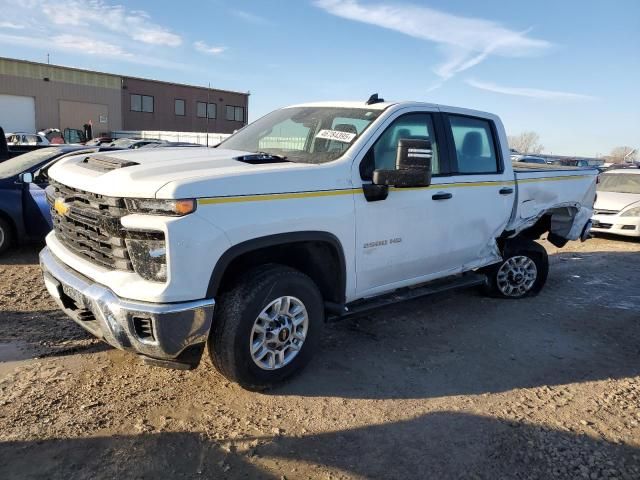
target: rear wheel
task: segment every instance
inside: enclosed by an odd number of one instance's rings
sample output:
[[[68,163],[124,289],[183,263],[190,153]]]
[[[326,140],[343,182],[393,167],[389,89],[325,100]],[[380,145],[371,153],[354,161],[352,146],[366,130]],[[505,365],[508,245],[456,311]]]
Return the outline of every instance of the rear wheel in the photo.
[[[4,219],[0,218],[0,254],[3,254],[12,244],[14,240],[14,236],[12,226]]]
[[[534,241],[525,240],[508,244],[505,248],[502,262],[482,270],[488,277],[486,292],[490,295],[502,298],[516,299],[538,294],[542,289],[546,281],[548,273],[548,257],[545,249]]]
[[[322,297],[315,283],[306,275],[289,267],[277,265],[266,265],[249,272],[228,292],[222,295],[217,306],[209,346],[210,355],[215,366],[224,376],[246,388],[257,390],[269,387],[283,381],[303,368],[311,358],[318,345],[324,321],[324,313]]]

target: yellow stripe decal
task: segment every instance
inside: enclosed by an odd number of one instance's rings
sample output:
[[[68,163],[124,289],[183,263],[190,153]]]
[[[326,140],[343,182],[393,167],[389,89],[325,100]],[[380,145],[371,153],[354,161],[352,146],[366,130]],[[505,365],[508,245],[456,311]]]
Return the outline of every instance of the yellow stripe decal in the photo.
[[[218,197],[198,199],[198,204],[203,205],[227,203],[278,200],[306,198],[334,196],[353,194],[359,192],[359,189],[344,189],[342,190],[316,191],[284,193],[278,194],[265,194],[241,196]]]
[[[527,183],[538,182],[551,181],[572,180],[576,180],[595,177],[594,175],[583,175],[577,176],[567,175],[569,176],[546,177],[534,178],[519,180],[518,183]]]
[[[250,202],[309,198],[328,197],[361,193],[362,189],[342,189],[338,190],[315,191],[251,195],[202,198],[198,199],[198,205],[204,205]],[[497,186],[495,187],[511,186],[515,185],[516,181],[485,181],[483,182],[467,182],[444,184],[433,184],[427,187],[410,187],[404,188],[394,187],[390,187],[390,191],[404,191],[474,187]],[[586,178],[591,176],[585,175],[580,176],[568,176],[548,177],[519,180],[518,183],[526,183],[546,181],[573,180]]]

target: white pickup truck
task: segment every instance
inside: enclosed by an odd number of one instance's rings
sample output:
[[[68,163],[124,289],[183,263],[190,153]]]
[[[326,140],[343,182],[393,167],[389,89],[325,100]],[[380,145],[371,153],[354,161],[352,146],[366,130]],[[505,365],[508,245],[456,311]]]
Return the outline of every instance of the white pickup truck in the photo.
[[[526,164],[511,164],[505,131],[498,116],[473,110],[422,103],[388,103],[373,97],[366,102],[313,103],[278,109],[244,128],[214,148],[174,148],[82,155],[63,160],[48,171],[52,182],[47,192],[55,225],[40,256],[45,284],[62,309],[80,325],[113,346],[140,354],[147,363],[176,368],[195,368],[207,346],[214,364],[225,376],[248,388],[263,388],[285,379],[306,364],[317,347],[325,319],[353,314],[397,300],[456,287],[482,285],[489,294],[514,299],[540,292],[549,270],[545,250],[533,241],[545,233],[556,246],[589,236],[597,171]]]

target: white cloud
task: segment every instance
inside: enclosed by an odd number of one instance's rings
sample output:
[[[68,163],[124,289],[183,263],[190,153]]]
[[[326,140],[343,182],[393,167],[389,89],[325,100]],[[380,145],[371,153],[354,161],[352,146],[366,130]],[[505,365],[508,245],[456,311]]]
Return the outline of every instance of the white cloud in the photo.
[[[98,40],[85,37],[67,34],[55,36],[51,39],[53,45],[61,49],[73,51],[80,50],[88,54],[122,58],[125,57],[129,59],[133,57],[133,54],[124,50],[119,46]]]
[[[475,88],[495,93],[541,99],[552,100],[596,100],[593,96],[568,92],[518,87],[510,87],[498,85],[494,83],[478,81],[473,79],[467,79],[466,83]]]
[[[148,13],[117,4],[106,3],[110,0],[0,0],[0,12],[24,11],[41,13],[37,15],[22,15],[19,24],[0,20],[0,44],[15,45],[52,53],[59,52],[71,53],[79,55],[98,55],[128,62],[171,69],[190,69],[189,65],[169,59],[170,51],[166,47],[178,47],[183,44],[183,38],[168,28],[153,21]]]
[[[213,46],[209,45],[201,41],[197,41],[193,43],[194,48],[199,52],[211,55],[218,55],[222,53],[226,50],[226,47],[220,46]]]
[[[19,11],[39,12],[39,15],[30,15],[21,19],[23,29],[43,35],[67,34],[70,32],[98,38],[108,36],[115,37],[109,40],[113,43],[124,44],[124,40],[132,40],[147,45],[176,47],[182,44],[182,37],[166,28],[152,21],[151,17],[144,11],[132,10],[122,5],[107,3],[103,0],[0,0],[0,11],[4,12]],[[1,22],[0,26],[7,28],[16,28],[12,22]]]
[[[24,25],[6,21],[0,21],[0,28],[11,29],[17,30],[24,29]]]
[[[122,47],[112,43],[93,39],[88,37],[66,34],[57,35],[53,37],[14,35],[0,33],[0,44],[13,45],[38,49],[46,46],[46,52],[67,52],[76,53],[81,52],[88,55],[99,55],[103,57],[111,57],[125,62],[171,69],[182,70],[190,67],[186,64],[167,60],[151,55],[139,54],[126,50]]]
[[[496,22],[477,18],[458,16],[427,7],[406,4],[402,5],[380,4],[363,4],[358,0],[315,0],[315,5],[336,16],[389,29],[420,39],[437,43],[445,57],[445,61],[434,68],[434,72],[444,80],[449,78],[482,62],[491,55],[510,57],[518,57],[536,54],[552,46],[548,41],[528,37],[527,32],[520,32],[506,28]]]
[[[231,10],[230,13],[239,18],[249,23],[260,25],[268,25],[272,23],[269,20],[265,18],[252,13],[241,10]]]
[[[131,35],[134,40],[137,40],[147,44],[156,45],[175,47],[180,45],[182,41],[181,37],[170,32],[160,29],[141,29]]]

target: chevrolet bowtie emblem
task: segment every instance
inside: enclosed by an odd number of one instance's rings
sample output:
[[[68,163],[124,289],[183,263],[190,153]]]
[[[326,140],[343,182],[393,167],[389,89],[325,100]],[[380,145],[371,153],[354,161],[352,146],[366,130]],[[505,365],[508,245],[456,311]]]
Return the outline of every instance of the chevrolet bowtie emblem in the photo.
[[[56,198],[54,202],[54,208],[57,213],[62,216],[65,216],[69,211],[69,207],[65,202],[64,198]]]

